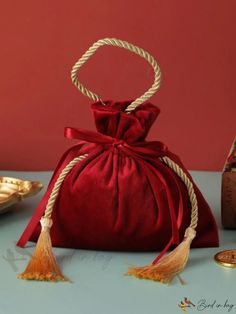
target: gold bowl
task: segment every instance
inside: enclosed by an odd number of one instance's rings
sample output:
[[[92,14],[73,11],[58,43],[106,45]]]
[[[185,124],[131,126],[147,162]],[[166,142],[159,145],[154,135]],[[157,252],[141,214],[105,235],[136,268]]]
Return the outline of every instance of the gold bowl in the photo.
[[[27,180],[25,181],[17,178],[5,177],[0,177],[0,213],[6,212],[6,208],[24,199],[34,195],[38,193],[43,187],[42,183],[37,181],[31,181]]]

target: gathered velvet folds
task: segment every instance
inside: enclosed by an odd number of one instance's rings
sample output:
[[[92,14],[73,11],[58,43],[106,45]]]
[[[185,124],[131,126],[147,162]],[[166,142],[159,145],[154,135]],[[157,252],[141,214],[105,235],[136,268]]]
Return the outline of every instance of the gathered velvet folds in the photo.
[[[56,180],[63,169],[72,159],[83,154],[88,154],[87,158],[77,164],[67,176],[62,185],[54,207],[52,216],[53,224],[51,231],[52,246],[87,249],[106,250],[140,251],[161,250],[170,240],[172,244],[177,244],[182,240],[184,233],[190,222],[191,208],[189,198],[186,187],[179,177],[166,165],[159,158],[165,156],[170,158],[181,167],[191,180],[193,180],[178,157],[169,151],[166,145],[157,141],[146,141],[146,137],[151,126],[159,113],[159,109],[149,103],[141,105],[129,114],[123,112],[130,102],[117,102],[107,101],[104,105],[99,102],[92,104],[97,132],[88,131],[77,128],[65,128],[65,134],[68,138],[76,139],[76,144],[64,153],[55,171],[44,196],[27,227],[18,242],[18,246],[24,246],[28,240],[36,241],[40,232],[39,220],[43,214],[49,197]],[[208,205],[196,185],[193,183],[198,202],[199,212],[199,219],[197,229],[197,236],[192,243],[192,247],[203,247],[218,246],[218,235],[216,223]]]

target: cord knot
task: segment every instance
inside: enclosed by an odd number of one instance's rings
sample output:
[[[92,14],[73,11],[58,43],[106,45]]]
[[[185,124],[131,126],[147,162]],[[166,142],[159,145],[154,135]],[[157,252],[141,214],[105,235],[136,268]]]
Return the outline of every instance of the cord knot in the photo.
[[[52,219],[50,218],[42,217],[40,220],[41,225],[42,229],[43,230],[50,229],[53,223],[52,224]]]
[[[123,140],[117,139],[115,139],[113,143],[113,147],[120,147],[125,145],[127,143]]]

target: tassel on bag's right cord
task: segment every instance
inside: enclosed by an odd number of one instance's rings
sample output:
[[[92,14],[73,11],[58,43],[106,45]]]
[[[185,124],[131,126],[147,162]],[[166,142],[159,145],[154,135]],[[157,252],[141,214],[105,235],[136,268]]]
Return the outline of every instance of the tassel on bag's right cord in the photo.
[[[190,180],[180,167],[168,157],[162,157],[161,160],[175,172],[179,176],[186,186],[188,192],[191,205],[191,221],[190,226],[186,229],[183,241],[171,252],[163,257],[158,261],[146,266],[140,267],[130,267],[126,274],[134,276],[140,279],[147,279],[157,281],[164,283],[170,283],[174,277],[180,273],[185,267],[189,259],[190,247],[193,240],[196,236],[196,230],[198,219],[198,206],[197,201],[192,182]]]
[[[192,241],[196,235],[196,231],[190,227],[186,229],[184,238],[182,242],[171,252],[165,256],[163,256],[155,265],[155,263],[142,267],[130,267],[126,275],[132,275],[138,278],[143,279],[148,279],[156,281],[159,281],[163,283],[170,283],[174,277],[180,273],[185,267],[187,263],[189,256],[190,246]]]

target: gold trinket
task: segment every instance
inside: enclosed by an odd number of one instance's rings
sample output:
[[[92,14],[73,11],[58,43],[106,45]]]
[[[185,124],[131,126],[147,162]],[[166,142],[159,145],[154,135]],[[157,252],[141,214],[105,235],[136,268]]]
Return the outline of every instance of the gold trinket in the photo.
[[[227,250],[219,252],[214,256],[215,261],[222,266],[233,268],[236,268],[236,249],[232,250]]]

